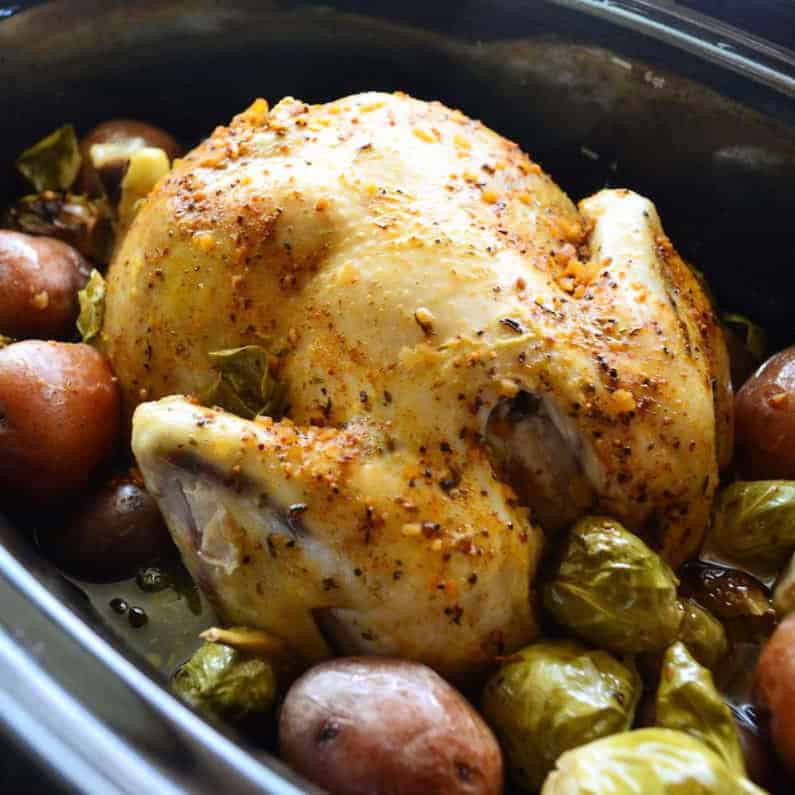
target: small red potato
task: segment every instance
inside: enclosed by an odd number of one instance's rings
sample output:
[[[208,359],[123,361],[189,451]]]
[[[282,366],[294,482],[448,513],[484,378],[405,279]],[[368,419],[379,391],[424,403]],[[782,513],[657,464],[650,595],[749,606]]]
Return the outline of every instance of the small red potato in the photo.
[[[795,774],[795,614],[791,614],[777,628],[767,643],[758,661],[755,676],[755,699],[761,708],[770,711],[770,730],[774,745],[781,759],[791,774]]]
[[[69,573],[93,581],[110,581],[134,576],[139,569],[171,552],[172,543],[154,498],[134,479],[126,476],[114,478],[86,497],[66,526],[50,528],[38,538],[46,555]]]
[[[744,475],[753,479],[795,479],[795,347],[790,347],[769,358],[756,373],[748,379],[737,395],[735,405],[736,439],[736,451],[738,463]]]
[[[502,792],[503,766],[499,746],[485,722],[465,699],[429,667],[401,660],[351,657],[335,659],[312,668],[294,683],[287,695],[280,717],[279,742],[282,756],[293,768],[334,795],[496,795]]]
[[[87,281],[91,268],[90,263],[71,246],[54,238],[33,236],[9,230],[0,230],[0,333],[13,338],[35,337],[49,339],[63,339],[75,333],[75,321],[79,311],[78,292]]]
[[[61,498],[73,494],[87,485],[99,465],[110,458],[119,431],[120,421],[120,398],[117,383],[104,357],[89,345],[30,340],[13,344],[0,350],[0,491],[45,500]]]

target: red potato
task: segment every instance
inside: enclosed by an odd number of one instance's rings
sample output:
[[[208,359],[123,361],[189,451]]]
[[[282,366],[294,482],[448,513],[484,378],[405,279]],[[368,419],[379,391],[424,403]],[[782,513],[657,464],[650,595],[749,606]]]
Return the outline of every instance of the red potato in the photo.
[[[736,448],[738,463],[744,474],[753,479],[795,479],[795,347],[790,347],[767,360],[752,377],[748,379],[737,395],[735,404]]]
[[[55,499],[75,493],[87,485],[99,465],[111,456],[120,427],[120,397],[116,381],[105,359],[89,345],[37,341],[31,340],[13,344],[0,351],[0,491],[43,499]]]
[[[309,670],[290,688],[282,709],[279,727],[279,741],[282,757],[295,769],[334,795],[496,795],[502,791],[503,765],[499,747],[491,731],[471,705],[443,679],[426,666],[401,660],[353,657],[328,661]]]
[[[133,576],[140,568],[169,553],[173,547],[156,502],[143,486],[130,477],[119,477],[112,480],[87,497],[65,527],[52,528],[40,535],[39,541],[46,555],[69,573],[94,581],[110,581]]]
[[[755,676],[755,698],[761,708],[770,711],[770,730],[774,745],[784,764],[792,774],[795,774],[795,614],[791,614],[777,628],[766,645],[758,661]]]
[[[77,294],[87,281],[91,268],[90,263],[72,247],[54,238],[33,236],[9,230],[0,230],[0,333],[15,338],[39,337],[44,338],[64,338],[74,333],[79,307]]]

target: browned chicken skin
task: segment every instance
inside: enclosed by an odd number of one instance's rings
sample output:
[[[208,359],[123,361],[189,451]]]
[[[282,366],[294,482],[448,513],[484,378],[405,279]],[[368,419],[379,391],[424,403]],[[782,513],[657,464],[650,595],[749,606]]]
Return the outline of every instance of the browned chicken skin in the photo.
[[[230,621],[268,627],[315,660],[337,649],[396,654],[428,662],[447,674],[464,675],[532,637],[531,583],[541,548],[541,526],[561,527],[588,510],[609,513],[640,532],[675,565],[695,551],[703,532],[719,469],[731,449],[731,408],[725,347],[708,298],[663,233],[653,204],[630,191],[603,191],[576,206],[517,146],[456,111],[406,96],[371,93],[313,107],[288,98],[271,110],[261,100],[179,162],[146,200],[111,266],[103,342],[123,386],[128,408],[172,393],[204,395],[217,376],[208,352],[250,344],[268,347],[274,376],[287,387],[290,421],[247,421],[176,398],[140,405],[134,420],[134,452],[189,566]]]

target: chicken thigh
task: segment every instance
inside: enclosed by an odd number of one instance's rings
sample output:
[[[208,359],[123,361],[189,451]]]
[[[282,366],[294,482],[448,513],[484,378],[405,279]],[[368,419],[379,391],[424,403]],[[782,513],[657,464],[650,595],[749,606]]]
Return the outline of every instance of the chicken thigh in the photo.
[[[339,651],[393,654],[426,662],[449,676],[464,677],[525,643],[534,633],[532,582],[545,532],[554,532],[588,511],[611,514],[639,532],[674,565],[693,553],[702,537],[720,466],[731,449],[731,409],[725,345],[707,296],[665,236],[652,202],[626,190],[603,191],[576,206],[517,146],[459,112],[400,94],[368,93],[314,106],[287,98],[271,110],[261,99],[181,160],[148,197],[115,255],[110,271],[102,343],[112,362],[133,416],[133,451],[189,568],[228,622],[264,627],[290,642],[309,662]],[[283,386],[288,417],[246,419],[199,404],[219,378],[216,351],[257,345],[269,352],[268,377]]]

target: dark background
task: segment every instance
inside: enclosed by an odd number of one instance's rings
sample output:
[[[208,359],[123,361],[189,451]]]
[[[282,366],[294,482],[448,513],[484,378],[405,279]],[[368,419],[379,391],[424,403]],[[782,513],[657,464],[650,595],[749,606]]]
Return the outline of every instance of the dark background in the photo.
[[[679,5],[694,9],[722,20],[756,35],[789,48],[795,48],[795,0],[680,0]],[[21,749],[0,739],[0,791],[9,795],[43,793],[58,795],[65,792],[45,772],[37,770]],[[417,3],[420,15],[432,14],[446,17],[455,13],[456,3],[451,2]],[[0,0],[0,25],[3,17],[40,3],[36,2],[11,2]],[[375,6],[388,7],[389,3],[370,1],[365,6],[371,9]],[[672,5],[664,0],[660,0],[659,5]],[[407,3],[403,0],[401,5],[404,9]]]

